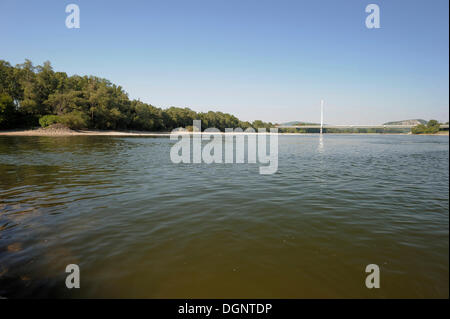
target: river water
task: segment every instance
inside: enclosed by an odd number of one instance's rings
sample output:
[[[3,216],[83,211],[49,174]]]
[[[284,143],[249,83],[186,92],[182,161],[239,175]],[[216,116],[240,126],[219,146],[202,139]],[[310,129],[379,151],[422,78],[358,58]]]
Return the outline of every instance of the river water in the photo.
[[[321,142],[318,135],[279,136],[279,161],[277,174],[259,175],[259,164],[173,164],[170,159],[170,149],[175,142],[167,138],[103,137],[0,137],[0,297],[51,297],[206,298],[369,298],[428,297],[449,298],[449,136],[359,135],[325,135]],[[67,289],[65,267],[69,264],[78,264],[80,269],[81,289]],[[380,289],[367,289],[365,267],[374,263],[380,268]]]

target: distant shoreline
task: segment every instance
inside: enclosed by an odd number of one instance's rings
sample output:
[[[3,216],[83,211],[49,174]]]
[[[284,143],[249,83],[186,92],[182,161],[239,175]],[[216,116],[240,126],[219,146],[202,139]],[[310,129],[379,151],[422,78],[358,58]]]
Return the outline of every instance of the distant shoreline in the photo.
[[[38,128],[40,129],[20,130],[16,130],[0,131],[0,136],[45,136],[56,137],[79,136],[124,136],[122,137],[131,136],[166,137],[170,136],[171,132],[160,132],[138,131],[126,131],[104,130],[81,130],[59,129],[46,129]],[[399,133],[343,133],[323,133],[326,135],[344,135],[348,134],[357,135],[422,135],[445,136],[449,136],[449,131],[440,131],[439,133],[433,134],[421,134]],[[317,135],[320,133],[278,133],[281,135]],[[249,134],[247,133],[229,133],[221,132],[217,134]],[[192,132],[186,132],[186,134],[192,134]]]

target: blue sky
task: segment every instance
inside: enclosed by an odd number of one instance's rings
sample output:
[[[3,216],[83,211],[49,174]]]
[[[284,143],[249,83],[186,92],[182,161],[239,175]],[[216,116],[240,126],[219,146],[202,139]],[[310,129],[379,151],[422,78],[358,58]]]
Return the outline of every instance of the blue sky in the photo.
[[[97,0],[45,1],[0,0],[0,58],[14,64],[21,63],[27,58],[38,64],[50,59],[55,70],[80,75],[90,74],[106,78],[124,87],[129,96],[160,107],[176,106],[189,107],[197,111],[218,110],[234,114],[243,120],[259,119],[275,122],[299,120],[316,122],[320,120],[320,98],[325,99],[325,122],[336,124],[377,124],[392,120],[419,118],[449,121],[449,33],[449,0],[392,0],[386,1],[364,0],[295,0],[219,0],[103,1]],[[381,29],[365,28],[365,7],[372,2],[380,6]],[[81,14],[81,29],[67,29],[65,7],[71,3],[79,4]]]

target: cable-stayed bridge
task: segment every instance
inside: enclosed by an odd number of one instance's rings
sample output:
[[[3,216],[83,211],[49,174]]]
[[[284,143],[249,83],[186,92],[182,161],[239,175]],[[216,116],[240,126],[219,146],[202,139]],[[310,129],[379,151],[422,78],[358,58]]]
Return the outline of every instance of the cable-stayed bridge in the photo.
[[[403,129],[408,128],[410,129],[417,125],[337,125],[323,124],[322,126],[319,124],[308,124],[304,125],[278,125],[275,127],[280,128],[309,128],[307,129],[315,128],[320,129],[321,127],[325,129],[327,128],[340,129],[346,129],[353,128],[357,129],[362,128],[374,128],[378,129],[389,128],[396,128]],[[441,123],[440,128],[449,128],[449,124],[442,124]]]
[[[292,125],[277,125],[276,128],[289,128],[312,129],[320,129],[321,134],[324,129],[411,129],[417,125],[361,125],[357,124],[353,125],[343,125],[323,124],[323,105],[325,101],[321,100],[321,123],[319,124]],[[441,124],[439,128],[449,128],[449,124]]]

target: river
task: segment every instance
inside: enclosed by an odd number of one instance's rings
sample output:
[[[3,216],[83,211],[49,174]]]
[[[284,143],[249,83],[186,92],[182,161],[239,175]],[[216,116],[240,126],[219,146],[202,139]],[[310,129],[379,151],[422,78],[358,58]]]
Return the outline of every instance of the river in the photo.
[[[330,135],[320,141],[318,135],[279,136],[278,172],[271,175],[259,175],[259,164],[173,164],[170,159],[170,150],[175,142],[165,138],[75,136],[71,137],[0,137],[0,297],[105,298],[431,298],[449,298],[449,136],[370,135]],[[65,284],[67,264],[79,264],[81,289],[67,289]],[[380,268],[380,289],[367,289],[365,267],[374,263]]]

